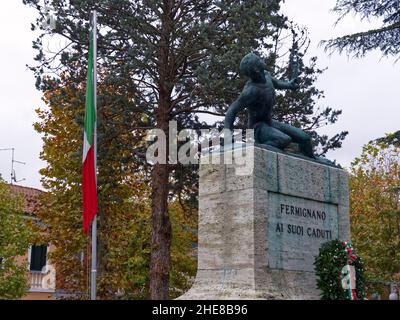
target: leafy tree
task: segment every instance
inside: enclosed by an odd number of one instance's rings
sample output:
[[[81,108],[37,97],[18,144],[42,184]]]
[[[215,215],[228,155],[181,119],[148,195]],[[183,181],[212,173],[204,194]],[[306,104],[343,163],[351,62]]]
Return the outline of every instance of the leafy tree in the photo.
[[[368,20],[372,18],[377,18],[382,20],[382,26],[379,28],[353,34],[343,36],[338,38],[323,42],[328,50],[338,50],[340,53],[345,51],[349,54],[354,54],[355,57],[363,57],[368,52],[375,49],[379,49],[383,56],[393,56],[399,58],[400,50],[399,44],[400,40],[400,2],[396,0],[337,0],[336,4],[333,11],[339,14],[338,22],[344,17],[351,13],[359,15],[362,20]]]
[[[151,186],[151,203],[150,298],[167,299],[170,278],[172,231],[168,200],[172,201],[175,192],[179,193],[178,200],[188,208],[194,208],[196,185],[193,181],[193,168],[167,164],[156,164],[151,167],[143,162],[143,129],[156,128],[163,130],[168,138],[168,122],[176,119],[179,128],[188,127],[197,129],[202,126],[196,115],[202,113],[220,115],[235,98],[244,82],[237,70],[241,58],[251,50],[262,52],[273,47],[273,37],[280,29],[285,28],[286,18],[278,13],[280,0],[204,0],[200,1],[152,0],[133,1],[129,0],[76,1],[58,0],[52,1],[54,15],[57,19],[55,29],[44,28],[43,23],[47,18],[47,10],[35,0],[24,0],[24,3],[37,9],[39,16],[32,28],[41,30],[41,34],[34,44],[37,53],[36,60],[38,65],[32,68],[37,77],[37,87],[45,92],[50,92],[62,100],[63,92],[61,74],[65,74],[72,89],[77,91],[86,78],[84,68],[87,52],[90,10],[96,9],[98,13],[100,82],[108,90],[103,90],[99,99],[99,186],[104,189],[108,182],[112,190],[117,182],[110,181],[115,173],[124,180],[122,171],[132,167],[135,173],[142,171],[144,182]],[[107,243],[113,220],[104,207],[100,213],[99,271],[105,270],[109,258]],[[70,155],[77,164],[79,160],[78,149],[79,139],[74,135],[73,141],[63,140]],[[49,167],[43,172],[48,178],[50,186],[57,190],[61,177],[69,172],[57,172],[56,176]],[[78,190],[80,181],[74,178],[74,189],[67,183],[62,185],[79,203]],[[50,52],[46,42],[56,43],[52,38],[59,39],[63,45]],[[54,157],[55,168],[61,168],[62,159]],[[48,142],[56,149],[57,136],[53,136]],[[51,147],[42,154],[44,158],[53,156]],[[64,112],[71,112],[70,119],[77,115],[76,108]],[[328,118],[335,113],[330,111],[322,118]],[[99,198],[103,205],[108,200]],[[83,104],[80,96],[77,102]],[[320,141],[327,144],[327,138]],[[83,116],[78,114],[77,121]]]
[[[23,210],[23,200],[20,196],[14,195],[10,192],[9,188],[0,176],[0,299],[18,299],[25,295],[29,288],[27,274],[26,259],[22,259],[28,250],[32,235],[27,219],[24,215]]]
[[[139,161],[132,159],[131,150],[135,148],[137,132],[133,132],[126,127],[121,114],[117,117],[110,113],[114,102],[109,93],[115,89],[111,86],[100,85],[98,89],[102,107],[99,111],[99,120],[112,118],[113,121],[101,121],[102,134],[99,138],[99,170],[98,179],[99,185],[100,223],[98,233],[99,253],[98,295],[104,299],[142,299],[147,297],[149,286],[150,242],[151,212],[149,180]],[[51,83],[51,90],[45,91],[44,98],[47,108],[43,110],[37,110],[39,119],[34,128],[43,135],[44,144],[41,158],[47,162],[47,167],[41,170],[43,186],[49,191],[42,195],[41,204],[37,214],[43,224],[37,226],[42,232],[41,241],[53,243],[55,248],[50,254],[57,269],[57,288],[70,294],[75,298],[86,298],[88,290],[88,249],[90,244],[82,232],[81,189],[82,124],[84,113],[84,87],[64,73],[57,82]],[[184,219],[182,212],[174,207],[171,211],[176,238],[172,245],[172,276],[171,296],[182,290],[187,289],[187,279],[194,275],[195,261],[188,253],[192,250],[189,241],[194,236],[187,230],[196,220]],[[118,94],[113,92],[114,99],[118,99]]]
[[[351,168],[350,191],[350,212],[352,239],[360,254],[364,260],[369,280],[395,280],[400,281],[400,224],[399,195],[400,177],[399,173],[400,155],[400,149],[383,143],[372,142],[363,147],[362,155],[354,160]]]

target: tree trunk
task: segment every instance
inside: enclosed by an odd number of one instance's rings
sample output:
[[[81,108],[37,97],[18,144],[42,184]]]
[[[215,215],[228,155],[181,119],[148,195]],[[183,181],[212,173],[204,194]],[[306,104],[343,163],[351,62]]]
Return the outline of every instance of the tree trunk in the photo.
[[[155,300],[164,300],[168,299],[169,285],[170,259],[170,250],[172,234],[168,208],[169,176],[169,168],[168,163],[164,164],[155,164],[152,173],[152,228],[151,251],[150,276],[150,299]],[[168,142],[168,116],[166,111],[169,107],[169,94],[165,94],[161,89],[161,96],[159,108],[157,116],[157,127],[165,132]],[[166,150],[166,160],[167,162],[169,150],[167,141]]]
[[[171,225],[168,212],[168,185],[169,169],[167,164],[156,164],[153,169],[152,176],[152,185],[153,189],[152,198],[152,243],[151,254],[150,277],[150,298],[153,300],[168,300],[170,261],[170,249],[172,232],[171,231]]]
[[[151,252],[150,275],[150,298],[153,300],[168,300],[169,292],[170,252],[172,233],[168,209],[169,175],[169,167],[168,163],[169,153],[168,142],[170,113],[172,88],[170,57],[170,39],[172,30],[171,17],[172,4],[171,1],[164,1],[162,7],[163,13],[161,19],[162,23],[161,32],[161,37],[158,50],[158,59],[160,64],[158,84],[159,94],[159,105],[156,114],[156,127],[164,131],[166,138],[166,164],[155,164],[152,173],[152,239]]]

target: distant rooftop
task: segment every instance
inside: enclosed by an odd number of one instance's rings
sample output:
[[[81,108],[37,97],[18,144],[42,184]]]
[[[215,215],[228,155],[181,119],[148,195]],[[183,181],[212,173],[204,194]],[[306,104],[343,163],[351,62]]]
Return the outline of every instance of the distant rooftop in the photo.
[[[15,185],[10,184],[8,185],[12,193],[19,194],[23,196],[25,204],[24,211],[26,213],[30,215],[34,215],[35,209],[39,202],[38,197],[39,195],[44,193],[43,191],[34,188]]]

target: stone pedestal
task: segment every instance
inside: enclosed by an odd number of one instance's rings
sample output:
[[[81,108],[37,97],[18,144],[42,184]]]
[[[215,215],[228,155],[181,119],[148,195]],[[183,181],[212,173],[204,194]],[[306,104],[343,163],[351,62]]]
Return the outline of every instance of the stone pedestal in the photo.
[[[345,171],[314,162],[252,146],[244,149],[248,153],[245,165],[236,163],[237,157],[234,153],[233,165],[204,164],[208,158],[203,158],[199,173],[199,196],[198,271],[193,287],[178,299],[319,299],[313,264],[314,260],[322,243],[332,239],[350,240],[349,223],[348,177]]]

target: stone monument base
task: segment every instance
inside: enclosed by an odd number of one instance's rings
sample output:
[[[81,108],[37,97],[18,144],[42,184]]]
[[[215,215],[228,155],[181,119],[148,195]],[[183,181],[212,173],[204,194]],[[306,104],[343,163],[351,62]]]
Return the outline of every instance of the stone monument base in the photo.
[[[317,289],[313,262],[322,243],[337,238],[346,241],[350,241],[348,206],[348,177],[344,170],[252,146],[241,150],[230,151],[233,155],[233,164],[207,164],[207,160],[216,162],[207,157],[202,158],[199,174],[199,199],[198,270],[192,289],[177,299],[319,299],[320,293]],[[243,150],[246,151],[246,162],[237,161]]]
[[[283,272],[275,270],[265,271],[267,270],[259,270],[258,275],[266,278],[261,282],[255,283],[256,275],[249,270],[233,270],[227,276],[227,272],[219,270],[204,272],[198,272],[193,287],[186,293],[177,299],[180,300],[314,300],[319,299],[319,292],[308,292],[307,287],[316,287],[315,275],[311,274],[305,274],[302,272]],[[244,283],[229,284],[225,284],[233,277],[242,279]],[[295,282],[299,287],[293,288]]]

